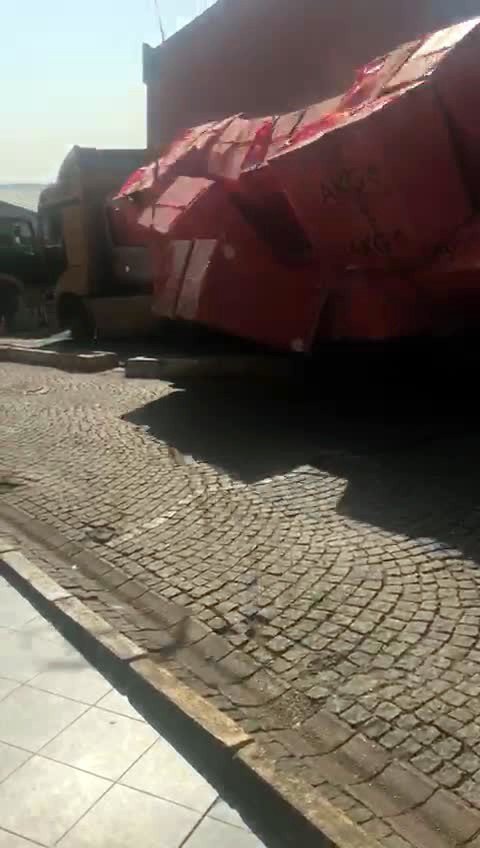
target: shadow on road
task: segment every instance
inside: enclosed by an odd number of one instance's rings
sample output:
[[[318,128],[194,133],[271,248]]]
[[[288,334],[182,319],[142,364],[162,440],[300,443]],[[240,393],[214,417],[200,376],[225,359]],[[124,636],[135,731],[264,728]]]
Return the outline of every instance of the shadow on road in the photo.
[[[186,380],[178,383],[176,391],[127,415],[126,420],[137,425],[146,426],[152,436],[176,448],[180,453],[221,469],[232,477],[250,483],[288,470],[309,461],[314,451],[314,443],[310,441],[304,420],[306,400],[300,397],[296,388],[287,383],[268,383],[230,379],[213,378],[206,380]]]
[[[480,512],[480,442],[476,396],[478,354],[474,344],[462,342],[402,350],[326,352],[316,363],[293,381],[247,381],[236,379],[185,380],[176,385],[177,390],[125,416],[130,423],[146,427],[150,434],[183,454],[222,470],[233,478],[250,484],[289,472],[304,465],[347,480],[347,488],[336,510],[352,518],[412,537],[430,537],[475,558],[480,554],[480,534],[476,530]]]

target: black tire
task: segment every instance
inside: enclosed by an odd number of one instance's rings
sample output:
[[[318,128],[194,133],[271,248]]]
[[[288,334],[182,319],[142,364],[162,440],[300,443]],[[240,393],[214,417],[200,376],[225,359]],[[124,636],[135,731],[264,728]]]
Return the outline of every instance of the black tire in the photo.
[[[81,297],[74,295],[62,295],[57,305],[57,318],[60,329],[70,331],[72,340],[79,342],[83,342],[92,341],[95,336],[95,325],[93,317],[86,303]]]
[[[6,330],[10,335],[14,333],[16,316],[19,308],[19,293],[13,285],[3,286],[0,292],[0,318],[4,318]]]

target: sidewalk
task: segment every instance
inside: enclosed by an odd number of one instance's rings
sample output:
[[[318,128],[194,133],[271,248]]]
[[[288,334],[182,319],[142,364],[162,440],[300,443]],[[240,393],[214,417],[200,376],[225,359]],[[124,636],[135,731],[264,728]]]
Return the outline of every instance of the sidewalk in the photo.
[[[125,848],[135,845],[148,848],[266,848],[196,770],[134,710],[130,703],[61,636],[24,598],[0,576],[0,848],[26,848],[37,845],[70,848]]]

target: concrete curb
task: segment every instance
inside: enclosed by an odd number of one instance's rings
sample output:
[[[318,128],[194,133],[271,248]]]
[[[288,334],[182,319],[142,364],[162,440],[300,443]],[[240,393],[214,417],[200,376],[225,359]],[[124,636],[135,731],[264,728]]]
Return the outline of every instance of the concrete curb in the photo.
[[[127,360],[125,366],[125,377],[130,378],[157,379],[165,380],[178,378],[199,377],[276,377],[280,378],[291,376],[294,370],[294,364],[292,359],[270,356],[242,356],[226,354],[222,356],[186,357],[135,357]]]
[[[12,584],[24,592],[48,618],[62,630],[68,638],[89,655],[97,657],[106,655],[119,667],[127,685],[136,678],[154,701],[156,710],[160,707],[171,711],[202,734],[208,745],[213,743],[218,754],[229,759],[230,767],[241,769],[258,790],[267,790],[275,804],[280,804],[283,815],[287,809],[314,838],[313,844],[319,848],[381,848],[380,844],[301,779],[294,779],[277,772],[275,765],[240,726],[169,672],[146,657],[145,652],[49,577],[18,549],[18,543],[6,537],[0,537],[0,571]]]
[[[30,348],[0,345],[0,362],[6,362],[29,365],[51,367],[70,372],[93,373],[109,370],[117,367],[119,363],[119,358],[117,354],[109,352],[94,352],[85,354]]]

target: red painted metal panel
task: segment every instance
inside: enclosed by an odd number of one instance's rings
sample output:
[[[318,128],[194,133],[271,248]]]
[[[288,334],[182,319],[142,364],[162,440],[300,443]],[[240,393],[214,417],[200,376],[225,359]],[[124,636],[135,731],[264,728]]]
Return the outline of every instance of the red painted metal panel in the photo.
[[[231,198],[245,219],[255,231],[257,237],[270,247],[277,259],[289,263],[308,253],[310,247],[308,239],[277,176],[266,160],[284,147],[301,122],[306,110],[275,117],[271,126],[265,121],[257,136],[261,136],[260,143],[254,145],[244,162],[236,183],[227,183]]]
[[[290,267],[276,260],[268,246],[262,243],[237,209],[220,183],[210,183],[206,180],[179,178],[161,198],[161,202],[176,200],[177,206],[164,205],[162,209],[174,210],[175,216],[166,223],[162,218],[162,239],[196,239],[182,278],[174,271],[165,279],[158,275],[155,290],[156,314],[167,314],[173,318],[171,304],[176,301],[175,317],[193,320],[230,333],[285,349],[308,349],[313,340],[320,310],[328,291],[321,283],[317,268],[307,264]],[[183,195],[183,209],[179,204]]]
[[[480,60],[480,22],[472,29],[457,46],[453,48],[432,76],[433,82],[447,111],[451,129],[455,139],[456,147],[468,187],[476,204],[480,203]]]
[[[480,90],[479,83],[480,45],[480,17],[437,32],[424,39],[420,47],[386,85],[384,91],[390,91],[397,87],[421,81],[426,85],[432,86],[439,96],[448,116],[449,125],[455,139],[456,153],[464,173],[468,189],[477,204],[480,200],[480,159],[478,152],[480,141]]]
[[[429,300],[407,276],[393,271],[353,269],[338,276],[320,320],[318,331],[319,338],[338,340],[352,339],[376,341],[415,335],[429,330]]]
[[[430,328],[433,333],[450,333],[470,327],[478,327],[480,312],[480,217],[477,215],[464,227],[459,231],[440,254],[428,267],[418,270],[413,276],[412,280],[428,306]]]
[[[157,316],[173,318],[177,316],[177,305],[182,289],[185,274],[192,250],[193,239],[215,237],[221,233],[225,218],[225,211],[222,204],[223,194],[221,187],[204,178],[179,177],[167,188],[152,207],[150,237],[150,248],[154,270],[154,293],[153,310]]]
[[[187,266],[192,250],[193,242],[189,240],[177,240],[169,241],[167,247],[163,242],[153,239],[150,245],[150,252],[155,275],[154,280],[152,310],[159,317],[175,319],[177,311],[177,304]]]
[[[392,268],[412,267],[432,254],[472,213],[457,165],[448,128],[434,92],[428,87],[419,85],[379,99],[346,113],[335,113],[310,126],[304,121],[287,146],[269,161],[292,204],[314,247],[317,256],[328,267],[346,268],[350,266]]]
[[[201,302],[205,295],[205,284],[206,278],[209,273],[211,264],[214,259],[219,243],[217,239],[198,239],[192,242],[192,246],[179,290],[176,313],[177,317],[190,321],[201,321],[202,307]],[[216,326],[215,315],[206,316],[215,322],[211,326]],[[229,285],[230,281],[226,279],[224,283]]]
[[[139,169],[128,178],[118,193],[117,198],[134,196],[143,199],[144,205],[155,200],[178,176],[207,176],[208,170],[207,165],[209,152],[217,137],[226,131],[231,123],[236,121],[235,117],[231,117],[224,120],[189,129],[180,134],[162,153],[162,155],[151,163]]]
[[[232,243],[224,239],[196,243],[186,274],[187,294],[179,299],[179,317],[184,317],[228,333],[286,350],[308,351],[313,343],[320,313],[328,290],[321,286],[316,269],[308,266],[291,269],[276,263],[253,237],[249,235],[250,247],[240,238]]]

